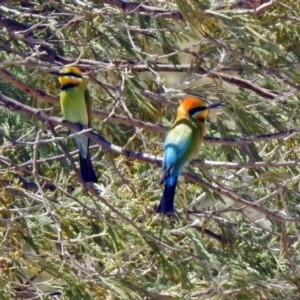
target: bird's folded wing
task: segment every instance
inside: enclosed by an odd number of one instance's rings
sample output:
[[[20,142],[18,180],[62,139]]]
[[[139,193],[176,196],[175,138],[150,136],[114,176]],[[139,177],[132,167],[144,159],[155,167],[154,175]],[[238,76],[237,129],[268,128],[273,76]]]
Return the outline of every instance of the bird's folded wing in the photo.
[[[167,169],[169,174],[176,173],[180,173],[185,164],[189,163],[189,158],[191,150],[191,146],[193,141],[193,131],[191,127],[184,123],[180,123],[172,128],[168,134],[165,141],[164,152],[164,159],[163,172],[165,173]]]

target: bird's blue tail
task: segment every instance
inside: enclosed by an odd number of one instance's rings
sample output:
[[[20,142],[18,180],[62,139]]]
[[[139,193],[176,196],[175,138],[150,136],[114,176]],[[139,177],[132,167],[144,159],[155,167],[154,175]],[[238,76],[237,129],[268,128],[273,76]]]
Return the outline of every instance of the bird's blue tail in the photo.
[[[172,180],[167,179],[165,185],[163,194],[159,205],[156,210],[157,213],[167,214],[171,214],[174,213],[175,209],[174,208],[174,199],[177,181],[177,177],[174,181],[173,177]]]
[[[91,160],[89,152],[86,158],[85,158],[80,154],[79,153],[80,161],[80,169],[82,177],[85,182],[92,182],[96,183],[98,182],[97,177],[93,168],[92,162]]]
[[[79,137],[74,137],[74,140],[79,150],[80,166],[81,175],[84,181],[87,182],[92,182],[96,183],[98,182],[97,177],[93,168],[92,162],[90,157],[89,150],[90,139],[84,136],[77,136]]]

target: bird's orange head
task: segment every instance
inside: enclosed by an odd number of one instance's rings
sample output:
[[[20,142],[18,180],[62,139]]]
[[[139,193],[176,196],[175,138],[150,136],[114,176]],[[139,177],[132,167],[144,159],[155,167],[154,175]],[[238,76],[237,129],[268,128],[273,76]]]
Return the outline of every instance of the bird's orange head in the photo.
[[[196,119],[200,121],[206,121],[204,120],[208,117],[209,111],[209,109],[217,108],[218,107],[223,106],[219,103],[208,105],[202,100],[197,98],[189,97],[183,100],[180,105],[177,112],[177,118],[186,117],[190,117]]]
[[[178,114],[183,114],[190,117],[197,119],[203,120],[207,118],[208,114],[208,109],[207,111],[205,102],[199,99],[195,98],[185,98],[181,103],[178,109]]]
[[[79,68],[78,68],[74,66],[67,66],[63,68],[58,75],[59,77],[59,81],[62,89],[64,88],[76,86],[83,82],[82,73]]]

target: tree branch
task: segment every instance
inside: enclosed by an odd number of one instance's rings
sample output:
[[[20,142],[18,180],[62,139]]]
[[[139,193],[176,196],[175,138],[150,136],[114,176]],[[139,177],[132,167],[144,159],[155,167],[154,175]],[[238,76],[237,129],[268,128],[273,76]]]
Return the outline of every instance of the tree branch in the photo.
[[[183,17],[179,11],[172,11],[161,8],[159,8],[152,6],[145,5],[137,2],[131,2],[120,0],[102,0],[100,1],[96,0],[92,0],[92,2],[97,3],[102,3],[107,4],[118,7],[119,8],[123,11],[127,13],[138,13],[166,18],[184,21]]]
[[[267,134],[255,136],[251,136],[239,139],[227,138],[204,137],[204,141],[208,143],[214,144],[231,145],[240,145],[247,144],[255,142],[262,142],[268,140],[283,138],[286,138],[290,135],[300,132],[300,127],[292,128],[293,129],[286,130],[271,134]],[[80,126],[55,117],[50,117],[43,114],[37,109],[32,108],[21,103],[6,96],[0,92],[0,102],[2,102],[4,106],[16,111],[23,112],[36,117],[42,121],[42,122],[46,122],[48,120],[58,125],[58,124],[74,130],[76,131],[80,131]],[[114,115],[107,119],[117,120],[121,123],[129,125],[134,125],[138,127],[140,125],[147,129],[153,130],[158,132],[162,132],[166,131],[168,127],[160,125],[153,125],[149,123],[137,120],[131,119],[125,119],[125,117]],[[121,146],[119,150],[116,150],[118,146],[114,146],[110,147],[111,144],[102,137],[101,139],[97,139],[97,135],[91,132],[85,134],[92,139],[99,142],[104,148],[123,155],[120,151]],[[100,117],[106,118],[110,114],[100,111],[98,111]],[[96,115],[97,117],[97,111],[95,111]],[[103,139],[106,141],[104,143]],[[102,142],[105,144],[101,144]]]
[[[216,187],[193,175],[188,173],[183,173],[184,176],[206,188],[216,192],[246,206],[250,207],[258,211],[263,213],[268,216],[272,219],[278,222],[295,222],[300,223],[300,218],[286,218],[279,216],[274,213],[269,211],[246,200],[237,196],[232,192],[220,186]],[[32,108],[16,101],[0,93],[0,102],[7,107],[13,110],[26,113],[35,117],[44,123],[46,122],[50,122],[57,125],[61,125],[68,128],[78,132],[82,129],[79,125],[68,122],[60,118],[47,116],[39,111],[38,109]],[[157,165],[161,165],[161,159],[155,156],[123,149],[121,146],[114,145],[109,142],[103,137],[92,132],[86,132],[85,135],[92,139],[108,151],[133,159],[139,160]],[[300,131],[300,128],[297,130]]]

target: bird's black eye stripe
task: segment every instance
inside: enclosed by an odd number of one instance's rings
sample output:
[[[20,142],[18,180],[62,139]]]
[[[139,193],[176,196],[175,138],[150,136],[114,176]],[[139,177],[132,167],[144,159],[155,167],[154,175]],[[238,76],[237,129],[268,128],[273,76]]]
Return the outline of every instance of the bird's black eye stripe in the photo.
[[[189,114],[192,116],[198,113],[207,109],[206,107],[195,107],[189,110]]]
[[[65,85],[64,84],[61,88],[61,91],[65,91],[71,88],[78,86],[78,84],[74,83],[69,83]]]
[[[78,74],[71,72],[67,72],[69,73],[61,73],[60,72],[59,77],[68,76],[79,78],[82,78],[82,76]]]

